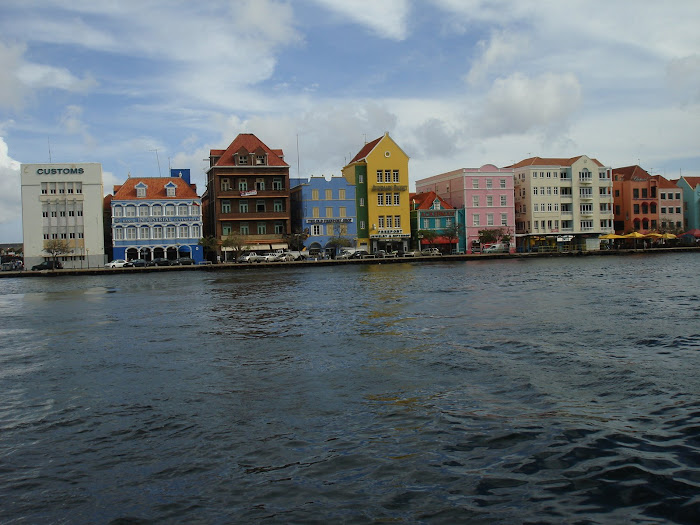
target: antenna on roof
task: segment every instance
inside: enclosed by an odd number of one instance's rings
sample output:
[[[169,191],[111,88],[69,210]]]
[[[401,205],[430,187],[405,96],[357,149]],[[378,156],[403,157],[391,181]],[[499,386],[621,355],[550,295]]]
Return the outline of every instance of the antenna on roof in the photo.
[[[161,171],[161,169],[158,154],[158,148],[150,150],[151,151],[155,151],[157,159],[158,168],[159,172],[159,177],[161,177],[162,176]]]
[[[49,163],[53,162],[52,161],[51,156],[50,137],[47,137],[48,147]]]

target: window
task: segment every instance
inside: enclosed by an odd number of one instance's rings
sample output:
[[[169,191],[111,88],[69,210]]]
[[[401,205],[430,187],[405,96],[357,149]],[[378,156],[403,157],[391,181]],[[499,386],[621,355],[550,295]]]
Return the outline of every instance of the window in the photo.
[[[61,217],[65,217],[66,216],[66,212],[64,211],[60,211],[60,215]]]
[[[232,226],[230,222],[225,222],[223,223],[222,224],[222,234],[223,236],[227,236],[231,235],[232,231]]]
[[[426,218],[424,218],[423,221],[423,229],[429,229],[430,225],[430,220]]]
[[[275,221],[274,228],[275,234],[284,234],[284,223],[277,221],[276,223]]]
[[[660,209],[660,213],[662,214],[666,214],[667,213],[666,211],[666,207],[661,207]]]
[[[260,213],[266,211],[266,204],[265,200],[261,199],[257,199],[259,200],[256,200],[256,212]]]
[[[505,195],[501,195],[500,198],[500,206],[507,206],[507,196]]]
[[[193,225],[192,228],[192,237],[196,239],[199,239],[200,237],[200,226],[198,225]]]
[[[165,208],[165,215],[168,216],[175,216],[175,206],[173,205],[166,205]],[[229,212],[230,210],[230,204],[229,206]],[[225,202],[230,202],[228,201],[222,201]]]
[[[346,190],[344,189],[339,189],[338,192],[338,199],[341,200],[345,200],[346,198]]]
[[[475,178],[473,179],[472,180],[472,188],[474,189],[478,189],[479,187],[479,180]]]
[[[311,235],[314,236],[318,236],[322,235],[322,225],[318,224],[315,224],[311,225]]]
[[[547,210],[548,212],[552,212],[552,203],[548,203],[547,206]]]
[[[153,229],[153,239],[162,239],[163,237],[163,230],[162,226],[155,226]]]
[[[136,215],[136,207],[134,206],[126,206],[125,209],[125,216],[130,217],[135,217]]]
[[[174,239],[176,234],[176,230],[175,226],[167,226],[166,229],[166,238],[169,239]]]
[[[326,189],[325,192],[325,200],[331,200],[333,199],[332,194],[332,189]]]
[[[500,187],[501,189],[505,189],[506,187],[506,179],[500,179],[499,184],[500,182]]]
[[[122,206],[115,206],[113,209],[113,215],[116,217],[122,217],[123,215],[123,210]]]
[[[492,226],[490,225],[494,225],[494,214],[490,213],[488,214],[487,215],[487,225]]]
[[[383,170],[377,170],[376,175],[376,182],[378,183],[382,183],[383,181]]]
[[[682,207],[676,207],[675,210],[676,210],[676,214],[680,214],[682,213],[681,208]]]
[[[378,228],[384,228],[384,216],[379,216],[378,219]]]
[[[360,221],[359,226],[361,230],[365,230],[366,229],[366,225],[365,221]]]
[[[274,178],[272,184],[273,191],[274,190],[279,191],[283,189],[282,179],[280,178]]]
[[[256,178],[255,186],[257,191],[265,191],[265,182],[264,178]]]
[[[139,209],[139,217],[147,217],[149,213],[149,209],[148,206],[140,206]]]
[[[646,188],[642,188],[641,191],[642,198],[647,198],[648,196],[648,189]]]
[[[384,204],[384,194],[382,193],[378,193],[377,196],[377,205],[379,206],[383,206]]]
[[[231,205],[230,200],[226,199],[221,201],[221,213],[231,213]],[[168,206],[166,206],[166,215],[168,215]]]
[[[675,198],[676,200],[680,200],[681,198],[681,193],[679,192],[677,193],[675,193]]]
[[[239,233],[242,235],[249,235],[249,224],[246,222],[244,222],[240,224],[239,229]]]
[[[634,188],[633,191],[633,198],[639,198],[639,190],[638,188]]]
[[[390,214],[389,216],[386,216],[386,227],[389,228],[393,228],[393,218]]]
[[[326,207],[325,210],[325,217],[333,217],[333,208],[331,207]]]
[[[395,216],[394,217],[394,227],[397,228],[401,228],[401,216],[397,215]]]
[[[231,188],[230,179],[228,178],[222,178],[221,181],[221,190],[224,191],[229,191]]]
[[[394,193],[393,198],[393,203],[395,206],[399,206],[400,204],[400,193]]]
[[[283,206],[283,201],[281,200],[275,200],[273,203],[273,210],[276,212],[282,212],[284,211]]]
[[[365,175],[362,174],[358,175],[358,183],[364,183],[364,176]]]
[[[41,193],[44,194],[48,194],[47,183],[43,182],[41,184]]]
[[[245,155],[238,155],[238,165],[247,165],[248,163],[248,157]]]
[[[640,212],[640,205],[638,204],[634,204],[633,206],[633,210],[634,214],[639,214]]]
[[[501,224],[502,226],[506,226],[508,222],[508,218],[506,213],[502,213],[501,216]]]
[[[42,214],[43,217],[47,217],[49,216],[49,212],[47,211],[43,211]]]
[[[488,189],[492,189],[493,185],[492,184],[492,179],[488,178],[490,179],[486,179],[486,188]]]
[[[332,224],[327,224],[326,227],[326,235],[329,236],[333,236],[334,233]]]
[[[384,182],[386,183],[390,183],[391,181],[391,171],[389,170],[385,170],[384,173]]]
[[[167,197],[175,197],[176,193],[176,188],[174,184],[170,183],[166,185],[166,193]]]
[[[180,226],[179,227],[179,238],[188,238],[189,236],[189,227],[186,225],[182,225]]]
[[[485,198],[487,198],[487,207],[492,207],[493,205],[493,196],[491,195],[489,195]]]
[[[339,208],[339,217],[346,217],[346,207],[342,206],[340,207]]]
[[[142,184],[139,184],[136,188],[136,195],[138,198],[142,198],[146,197],[146,186]]]
[[[472,222],[473,226],[480,226],[480,215],[478,214],[474,214],[472,217]]]
[[[239,207],[239,213],[248,213],[249,211],[249,204],[247,200],[240,200],[238,201]]]
[[[362,207],[366,206],[365,205],[365,201],[364,197],[361,197],[359,200],[359,205]]]
[[[399,170],[393,170],[393,182],[395,183],[399,183],[400,181]]]
[[[248,187],[247,183],[247,179],[238,179],[238,187],[239,191],[247,191]]]
[[[256,156],[256,165],[264,165],[265,163],[265,155],[263,154],[259,154],[257,155]]]
[[[126,239],[129,240],[135,240],[137,232],[136,228],[132,227],[133,228],[127,228],[126,231]]]
[[[585,220],[580,222],[581,228],[581,230],[591,230],[593,227],[593,221],[591,220]]]
[[[317,189],[313,189],[312,192],[312,200],[319,200],[319,190]]]
[[[312,207],[312,217],[315,218],[319,218],[320,216],[320,210],[318,207],[314,207],[313,209]]]
[[[115,240],[123,240],[124,238],[124,232],[123,228],[116,228],[114,231],[114,236]],[[48,233],[47,236],[44,238],[48,238]]]
[[[472,203],[473,207],[479,207],[480,203],[480,199],[478,195],[474,195],[472,198]]]
[[[581,204],[580,206],[580,210],[581,214],[587,215],[592,213],[593,212],[593,208],[592,204]]]
[[[180,216],[184,216],[188,215],[188,206],[186,205],[182,205],[182,204],[178,206],[178,215]]]
[[[533,206],[533,211],[535,212],[539,212],[539,205],[538,203],[534,203]]]

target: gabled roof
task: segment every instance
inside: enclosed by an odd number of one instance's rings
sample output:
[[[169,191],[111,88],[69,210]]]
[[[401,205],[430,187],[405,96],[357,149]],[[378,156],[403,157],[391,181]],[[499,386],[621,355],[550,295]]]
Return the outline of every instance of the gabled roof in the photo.
[[[433,203],[437,199],[440,201],[442,209],[455,209],[450,204],[440,197],[433,191],[422,193],[410,193],[411,210],[417,209],[420,210],[425,210],[430,209]]]
[[[691,188],[695,189],[699,184],[700,186],[700,177],[688,177],[684,176],[680,178],[684,180],[685,180]]]
[[[194,199],[198,199],[195,184],[187,184],[186,181],[178,177],[149,177],[147,178],[128,178],[124,184],[118,186],[114,186],[114,195],[113,200],[137,200],[136,186],[141,183],[147,186],[145,197],[138,197],[138,200],[154,200],[167,199],[171,200]],[[176,186],[175,197],[168,197],[166,190],[167,184],[173,184]]]
[[[364,161],[381,141],[386,138],[392,141],[396,146],[400,150],[405,154],[401,149],[390,136],[386,131],[384,135],[364,145],[362,149],[352,159],[349,164]]]
[[[637,165],[633,165],[635,166],[630,166],[618,168],[614,168],[612,171],[613,176],[622,176],[622,181],[632,181],[649,180],[653,178],[648,172]]]
[[[284,155],[282,149],[276,149],[272,150],[253,134],[247,133],[242,133],[235,138],[226,150],[210,150],[210,155],[215,157],[220,156],[214,166],[233,166],[236,164],[234,160],[234,155],[242,151],[250,153],[259,151],[267,154],[267,166],[288,167],[288,164],[283,159]]]
[[[528,166],[571,166],[584,155],[579,155],[579,156],[567,159],[565,158],[550,158],[532,157],[521,161],[510,166],[506,166],[506,168],[518,168]],[[604,166],[596,159],[590,159],[600,167]]]
[[[661,175],[653,175],[652,178],[656,180],[658,188],[662,189],[665,188],[675,189],[679,189],[675,181],[670,181],[665,178]]]

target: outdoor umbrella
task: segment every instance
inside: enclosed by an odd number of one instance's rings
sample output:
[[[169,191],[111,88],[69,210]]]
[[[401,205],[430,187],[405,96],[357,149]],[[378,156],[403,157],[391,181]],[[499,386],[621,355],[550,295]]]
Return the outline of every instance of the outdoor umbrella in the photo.
[[[683,236],[689,235],[696,238],[700,238],[700,229],[692,229],[680,235]]]
[[[635,231],[630,233],[623,236],[623,238],[627,238],[634,239],[634,246],[636,250],[637,244],[637,239],[643,239],[644,235],[638,232]]]
[[[677,237],[677,236],[671,233],[664,233],[663,235],[662,233],[662,238],[665,239],[676,239]]]

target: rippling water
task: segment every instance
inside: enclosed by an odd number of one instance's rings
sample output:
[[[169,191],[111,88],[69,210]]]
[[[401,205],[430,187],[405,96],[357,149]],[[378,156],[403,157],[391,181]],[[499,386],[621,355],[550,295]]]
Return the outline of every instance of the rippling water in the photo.
[[[695,253],[654,255],[272,269],[0,280],[0,514],[2,523],[580,523],[699,523],[700,517],[700,260]]]

